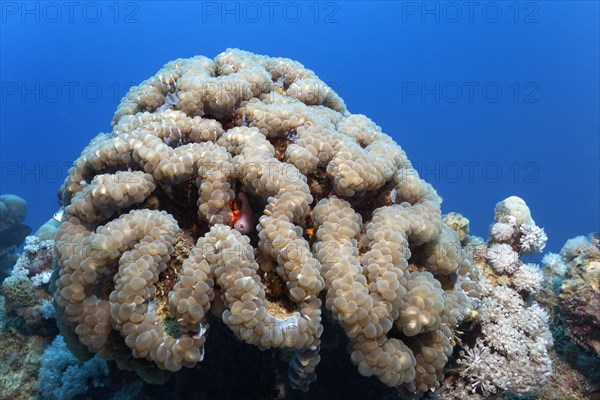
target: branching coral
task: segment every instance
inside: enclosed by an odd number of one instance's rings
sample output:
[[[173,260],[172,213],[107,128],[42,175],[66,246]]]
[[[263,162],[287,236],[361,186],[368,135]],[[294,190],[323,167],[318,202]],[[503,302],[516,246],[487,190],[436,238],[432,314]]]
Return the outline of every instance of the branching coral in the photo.
[[[479,298],[478,272],[460,245],[458,235],[442,224],[439,198],[431,186],[420,179],[400,147],[366,116],[349,114],[338,95],[301,64],[287,59],[266,57],[231,49],[211,60],[201,56],[173,61],[126,95],[115,114],[112,133],[97,135],[74,163],[61,190],[65,213],[57,237],[57,269],[54,282],[58,321],[68,346],[82,358],[96,354],[116,361],[121,368],[134,369],[148,381],[159,382],[166,378],[164,371],[175,371],[201,362],[210,313],[216,314],[238,338],[261,349],[276,348],[293,351],[290,376],[294,387],[307,389],[319,359],[322,305],[345,330],[352,359],[363,376],[376,376],[388,386],[401,386],[414,393],[438,387],[442,371],[453,348],[454,330]]]

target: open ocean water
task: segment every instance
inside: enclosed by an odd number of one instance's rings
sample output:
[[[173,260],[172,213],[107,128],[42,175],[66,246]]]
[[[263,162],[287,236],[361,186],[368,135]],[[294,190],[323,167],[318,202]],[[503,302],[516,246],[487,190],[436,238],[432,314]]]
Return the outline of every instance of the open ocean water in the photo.
[[[285,57],[302,63],[340,96],[351,113],[366,115],[403,148],[421,178],[430,183],[443,199],[442,213],[457,212],[470,220],[470,234],[487,239],[497,202],[514,195],[526,200],[536,225],[543,228],[548,238],[543,254],[518,250],[513,267],[519,258],[540,264],[545,252],[559,252],[568,239],[600,231],[600,1],[25,1],[0,2],[0,195],[15,194],[28,201],[28,214],[23,223],[37,231],[60,207],[58,192],[74,160],[99,132],[110,133],[115,110],[130,88],[151,77],[170,60],[201,55],[213,59],[231,47],[270,57]],[[113,364],[96,367],[103,380],[98,384],[90,378],[72,378],[89,386],[85,390],[69,388],[66,366],[81,362],[67,360],[55,393],[49,394],[37,384],[39,361],[22,361],[27,350],[39,355],[57,333],[48,283],[49,271],[45,282],[31,286],[43,291],[46,310],[39,303],[24,313],[5,284],[0,323],[0,400],[21,398],[17,394],[39,390],[43,398],[104,398],[123,387],[130,391],[129,398],[240,398],[245,383],[254,388],[271,385],[281,391],[278,398],[380,398],[393,398],[376,378],[363,382],[342,348],[322,346],[323,356],[316,388],[304,396],[287,392],[251,367],[271,363],[271,354],[244,346],[222,324],[212,321],[210,331],[229,347],[223,359],[209,336],[204,370],[234,372],[237,364],[251,371],[226,390],[207,378],[198,392],[180,382],[194,382],[194,370],[184,369],[180,377],[161,387],[141,386],[134,374],[117,373]],[[558,313],[555,302],[525,294],[529,287],[514,283],[514,293],[523,303],[519,311],[506,311],[506,315],[525,315],[524,320],[545,320],[529,339],[553,336],[558,353],[579,345],[596,352],[591,374],[573,380],[587,393],[598,395],[600,388],[600,337],[588,342],[562,326],[582,304],[572,304]],[[600,280],[599,236],[570,243],[592,268],[581,277]],[[339,343],[344,331],[325,324],[323,343]],[[492,318],[476,311],[476,306],[463,317],[485,327]],[[347,392],[332,396],[339,369],[348,381]],[[0,225],[0,246],[11,245],[18,235]],[[582,320],[592,321],[600,303],[597,286],[594,299]],[[463,348],[474,350],[479,328],[465,334]],[[240,197],[240,213],[257,208],[257,199]],[[473,384],[473,396],[491,397],[484,383]],[[544,287],[558,297],[563,279],[557,278]],[[206,232],[190,221],[186,231],[194,239]],[[502,274],[487,250],[487,273]],[[398,324],[389,334],[414,343]],[[255,247],[258,240],[253,227],[237,228],[247,234]],[[249,392],[247,398],[272,398],[260,391]],[[305,229],[303,236],[314,242],[312,227]],[[164,193],[154,199],[164,209]],[[200,337],[205,331],[204,322],[196,327]],[[67,286],[62,299],[70,299],[71,289]],[[168,294],[166,282],[157,296]],[[161,307],[152,299],[152,312]],[[15,341],[26,347],[14,351]],[[284,318],[279,323],[298,326]],[[455,346],[458,334],[448,339]],[[535,301],[547,308],[543,313]]]
[[[549,234],[548,248],[556,252],[568,238],[598,230],[600,223],[599,2],[430,2],[393,1],[271,2],[20,2],[2,1],[1,58],[0,193],[14,193],[28,200],[30,210],[27,223],[36,228],[57,210],[56,193],[70,165],[90,139],[100,132],[109,132],[114,110],[130,86],[150,77],[167,61],[201,54],[212,58],[229,47],[300,61],[338,92],[351,112],[367,115],[399,143],[420,173],[444,197],[443,212],[458,211],[470,219],[472,233],[485,237],[496,202],[512,194],[522,197],[532,209],[537,223]]]

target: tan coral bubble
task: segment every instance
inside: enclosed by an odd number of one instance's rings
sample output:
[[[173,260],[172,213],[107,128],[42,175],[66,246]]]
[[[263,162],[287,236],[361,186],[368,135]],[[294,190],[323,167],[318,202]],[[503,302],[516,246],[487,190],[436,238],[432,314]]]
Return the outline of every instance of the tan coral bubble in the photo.
[[[112,133],[95,137],[70,169],[61,191],[66,214],[57,237],[59,274],[55,295],[61,329],[75,351],[86,356],[96,353],[116,361],[120,368],[136,369],[147,381],[162,381],[169,375],[155,372],[193,366],[203,358],[207,315],[212,309],[239,339],[259,347],[290,349],[290,381],[294,387],[307,391],[320,357],[322,305],[329,310],[347,334],[352,360],[363,375],[374,375],[386,385],[424,391],[439,386],[439,371],[447,360],[450,338],[480,290],[470,277],[476,275],[455,234],[442,227],[439,195],[414,171],[403,150],[367,116],[349,113],[340,97],[313,72],[296,61],[229,49],[212,60],[202,56],[176,60],[164,66],[155,76],[130,89],[115,113]],[[410,337],[408,345],[398,338],[396,330]]]

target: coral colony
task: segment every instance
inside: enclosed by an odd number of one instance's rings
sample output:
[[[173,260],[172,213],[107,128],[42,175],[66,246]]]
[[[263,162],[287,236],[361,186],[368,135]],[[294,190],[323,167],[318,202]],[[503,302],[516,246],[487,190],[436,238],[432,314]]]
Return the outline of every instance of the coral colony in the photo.
[[[6,385],[0,397],[26,398],[37,393],[43,398],[57,399],[109,392],[109,377],[131,372],[142,378],[124,387],[137,397],[146,383],[181,386],[185,370],[209,374],[202,366],[218,354],[210,351],[210,342],[236,340],[241,352],[275,349],[282,359],[272,358],[274,398],[288,397],[293,389],[308,391],[319,386],[320,363],[353,364],[373,393],[400,398],[483,398],[505,394],[540,394],[553,383],[554,319],[562,314],[562,341],[599,355],[599,239],[575,238],[558,254],[544,256],[545,271],[521,258],[543,251],[547,238],[543,229],[536,225],[524,200],[513,196],[498,203],[487,243],[469,234],[469,220],[457,213],[441,215],[441,197],[415,171],[403,150],[367,116],[350,113],[334,91],[298,62],[229,49],[212,60],[202,56],[168,62],[155,76],[132,88],[116,110],[111,133],[97,135],[74,163],[60,191],[63,212],[26,240],[24,250],[2,285],[3,341],[13,353],[31,352],[36,357],[16,368],[36,376],[29,386]],[[11,343],[9,336],[28,338],[34,328],[42,345],[28,350]],[[347,348],[348,356],[327,360],[334,348]],[[23,241],[16,232],[1,236],[7,242]],[[0,381],[9,382],[11,371],[1,370]],[[585,286],[586,301],[574,295]],[[10,219],[11,226],[23,222],[20,216]]]

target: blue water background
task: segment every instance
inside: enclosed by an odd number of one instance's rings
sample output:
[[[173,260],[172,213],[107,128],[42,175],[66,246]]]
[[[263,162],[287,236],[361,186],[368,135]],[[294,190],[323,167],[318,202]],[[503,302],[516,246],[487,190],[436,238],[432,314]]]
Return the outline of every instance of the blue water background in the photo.
[[[459,211],[471,220],[471,233],[486,237],[496,202],[514,194],[527,200],[537,224],[545,228],[550,239],[547,249],[558,251],[566,239],[600,229],[599,10],[598,2],[471,2],[367,2],[142,2],[77,2],[69,7],[65,2],[3,2],[0,41],[2,94],[0,132],[0,193],[19,194],[29,202],[30,212],[26,222],[36,228],[53,215],[58,205],[56,193],[71,163],[98,132],[109,132],[113,112],[129,87],[153,75],[161,66],[172,59],[200,54],[212,57],[229,47],[299,60],[339,92],[351,112],[366,114],[401,145],[424,178],[433,184],[444,199],[443,212]]]

